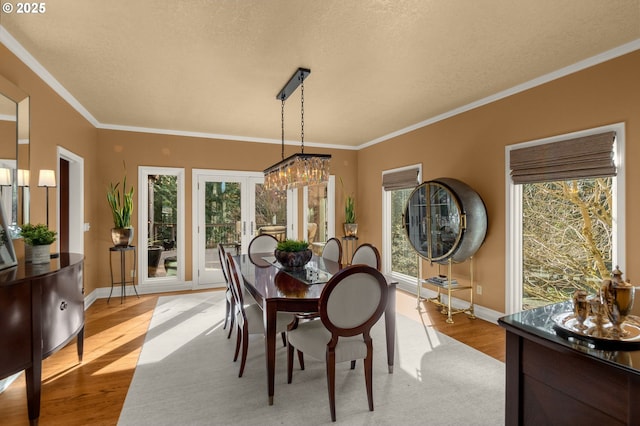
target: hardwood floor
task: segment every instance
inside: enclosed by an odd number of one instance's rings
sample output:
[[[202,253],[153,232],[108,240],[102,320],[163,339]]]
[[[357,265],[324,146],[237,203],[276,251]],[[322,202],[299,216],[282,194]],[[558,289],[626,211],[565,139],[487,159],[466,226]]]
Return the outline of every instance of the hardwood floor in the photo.
[[[75,341],[44,361],[40,425],[115,425],[124,402],[151,317],[159,295],[142,295],[139,299],[128,297],[122,306],[117,299],[108,304],[105,299],[97,300],[86,312],[84,360],[78,364]],[[416,309],[416,298],[399,290],[397,296],[397,312],[430,326],[501,361],[505,361],[505,332],[500,326],[478,319],[472,321],[464,313],[454,316],[455,324],[445,324],[446,316],[439,313],[432,303],[423,302],[421,312]],[[0,415],[2,426],[17,426],[28,425],[26,396],[24,374],[0,395]]]

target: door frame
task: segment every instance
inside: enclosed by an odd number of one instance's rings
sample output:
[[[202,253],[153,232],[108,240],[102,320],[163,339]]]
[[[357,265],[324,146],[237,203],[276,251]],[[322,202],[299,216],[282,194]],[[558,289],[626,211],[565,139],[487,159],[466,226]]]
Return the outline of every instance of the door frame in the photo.
[[[68,221],[69,225],[68,236],[69,252],[84,254],[84,232],[88,231],[90,225],[84,223],[84,158],[60,146],[57,146],[57,170],[58,182],[60,182],[60,160],[63,159],[69,163],[69,185],[67,189],[69,200],[69,216]],[[64,190],[60,187],[56,195],[56,229],[60,229],[60,191]],[[57,253],[59,251],[59,242],[56,242]]]

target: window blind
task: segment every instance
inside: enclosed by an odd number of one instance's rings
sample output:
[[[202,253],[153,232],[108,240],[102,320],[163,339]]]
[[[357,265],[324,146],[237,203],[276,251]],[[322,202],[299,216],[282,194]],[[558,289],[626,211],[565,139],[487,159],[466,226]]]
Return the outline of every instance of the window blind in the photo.
[[[419,167],[383,174],[382,181],[383,190],[388,191],[401,189],[414,188],[420,183],[418,181]]]
[[[586,178],[616,176],[616,167],[614,161],[613,145],[615,140],[615,132],[604,133],[512,150],[510,154],[511,179],[516,184]]]

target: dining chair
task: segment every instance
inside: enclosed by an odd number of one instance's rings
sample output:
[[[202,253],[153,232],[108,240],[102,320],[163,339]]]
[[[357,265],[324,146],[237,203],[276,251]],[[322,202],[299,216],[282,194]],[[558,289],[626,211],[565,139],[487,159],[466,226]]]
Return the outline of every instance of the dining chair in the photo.
[[[230,338],[231,332],[233,328],[234,324],[234,319],[232,313],[232,306],[234,301],[231,287],[230,282],[227,271],[227,263],[225,250],[222,244],[220,242],[218,245],[218,255],[221,266],[222,273],[225,280],[226,286],[225,296],[226,300],[225,319],[223,329],[227,329],[226,328],[229,323],[229,332],[227,337]]]
[[[316,359],[326,361],[328,395],[332,422],[336,421],[335,398],[335,364],[364,358],[364,370],[369,410],[373,412],[372,369],[373,346],[370,330],[380,318],[385,309],[387,300],[387,286],[385,278],[378,270],[366,265],[351,265],[340,271],[331,278],[322,291],[319,301],[320,321],[298,322],[292,323],[287,334],[288,338],[287,377],[288,383],[292,383],[293,357],[295,349]]]
[[[336,262],[340,265],[342,258],[342,246],[340,241],[337,238],[333,237],[328,239],[323,249],[321,257],[324,259],[327,259]]]
[[[357,264],[365,264],[374,268],[380,270],[381,265],[380,256],[378,249],[369,243],[365,243],[357,247],[357,248],[353,255],[351,263],[352,265]]]
[[[249,334],[259,334],[264,336],[265,329],[264,325],[263,312],[260,306],[256,303],[245,304],[243,291],[244,285],[244,280],[237,263],[230,254],[227,254],[231,287],[235,301],[235,321],[237,325],[237,332],[236,347],[234,355],[234,362],[237,361],[239,353],[241,356],[241,363],[238,377],[242,377],[246,362],[248,346]],[[283,341],[286,346],[286,340],[285,333],[289,324],[293,322],[296,317],[292,314],[278,311],[276,321],[276,333],[283,333]]]
[[[262,234],[253,238],[250,242],[248,248],[249,259],[254,263],[253,255],[257,253],[274,253],[278,243],[278,240],[273,235],[267,234]]]

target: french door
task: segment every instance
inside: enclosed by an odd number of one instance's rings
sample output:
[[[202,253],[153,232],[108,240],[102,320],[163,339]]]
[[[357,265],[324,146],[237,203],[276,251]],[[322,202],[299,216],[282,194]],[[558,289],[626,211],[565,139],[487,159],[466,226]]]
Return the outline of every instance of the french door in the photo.
[[[225,282],[220,263],[217,248],[219,243],[223,244],[227,251],[236,254],[245,253],[252,238],[261,233],[269,233],[281,239],[296,233],[294,226],[294,204],[291,192],[279,197],[263,189],[263,174],[252,172],[200,170],[193,170],[194,230],[194,272],[193,277],[194,287],[199,288],[224,286]]]

